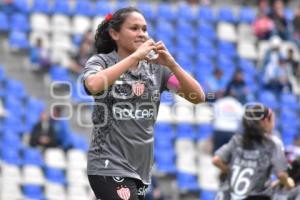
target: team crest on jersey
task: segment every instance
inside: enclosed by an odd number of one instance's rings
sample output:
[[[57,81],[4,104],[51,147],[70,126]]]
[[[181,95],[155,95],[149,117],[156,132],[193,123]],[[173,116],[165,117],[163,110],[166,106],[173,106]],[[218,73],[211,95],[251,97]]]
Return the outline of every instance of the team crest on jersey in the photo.
[[[130,196],[130,192],[129,188],[123,187],[121,187],[121,188],[117,190],[117,193],[119,197],[123,200],[129,200]]]
[[[138,82],[137,82],[133,84],[132,87],[133,92],[136,96],[140,96],[144,93],[145,87],[144,83]]]

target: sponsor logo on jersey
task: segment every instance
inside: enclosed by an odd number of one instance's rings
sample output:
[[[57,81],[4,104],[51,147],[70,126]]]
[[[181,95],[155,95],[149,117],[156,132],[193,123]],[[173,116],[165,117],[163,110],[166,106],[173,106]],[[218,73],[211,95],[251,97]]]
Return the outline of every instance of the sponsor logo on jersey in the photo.
[[[142,188],[141,186],[138,190],[138,196],[145,196],[146,194],[146,188],[144,185]]]
[[[123,188],[118,189],[117,192],[118,196],[123,200],[129,200],[130,196],[130,192],[129,188],[121,187]]]
[[[143,103],[137,106],[134,106],[130,104],[126,103],[116,103],[113,107],[113,114],[114,118],[120,120],[139,119],[144,119],[148,120],[155,119],[156,112],[156,108],[155,104],[149,103]]]
[[[133,93],[137,96],[141,96],[144,92],[145,86],[144,84],[140,82],[137,82],[133,84],[132,87]]]
[[[124,177],[116,176],[114,176],[112,177],[115,182],[120,183],[124,181]]]

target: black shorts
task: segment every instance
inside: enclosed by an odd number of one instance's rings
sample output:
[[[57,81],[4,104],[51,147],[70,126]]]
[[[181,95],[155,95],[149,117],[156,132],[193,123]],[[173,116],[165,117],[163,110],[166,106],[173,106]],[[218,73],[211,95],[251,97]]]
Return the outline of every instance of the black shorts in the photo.
[[[88,178],[92,189],[97,199],[98,200],[144,200],[145,198],[146,191],[147,187],[148,186],[144,184],[139,180],[131,178],[123,177],[119,177],[113,176],[115,177],[107,176],[89,175]]]

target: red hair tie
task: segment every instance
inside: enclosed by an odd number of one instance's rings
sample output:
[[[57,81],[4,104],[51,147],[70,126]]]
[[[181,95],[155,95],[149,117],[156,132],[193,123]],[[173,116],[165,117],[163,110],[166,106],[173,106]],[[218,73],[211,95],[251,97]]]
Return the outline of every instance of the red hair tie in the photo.
[[[113,14],[109,13],[105,16],[105,20],[108,22],[112,19],[112,15]]]

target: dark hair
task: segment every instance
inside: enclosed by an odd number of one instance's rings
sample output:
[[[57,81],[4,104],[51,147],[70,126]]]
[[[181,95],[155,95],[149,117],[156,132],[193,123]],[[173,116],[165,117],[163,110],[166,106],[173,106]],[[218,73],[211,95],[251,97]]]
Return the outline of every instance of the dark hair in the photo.
[[[109,29],[111,28],[115,30],[116,31],[120,31],[121,26],[124,22],[126,18],[130,13],[135,12],[142,14],[137,8],[133,7],[127,7],[118,10],[113,14],[111,19],[109,20],[104,19],[98,26],[96,31],[95,38],[95,48],[98,54],[99,53],[109,53],[114,50],[117,50],[117,46],[115,42],[111,37],[109,33]]]
[[[295,159],[291,164],[288,170],[288,172],[289,176],[293,178],[296,184],[299,184],[300,182],[300,157],[299,157]]]
[[[244,130],[242,142],[244,150],[245,149],[253,149],[253,145],[254,143],[258,143],[262,144],[262,142],[266,139],[265,135],[265,131],[264,127],[262,127],[260,122],[267,117],[268,117],[270,111],[267,107],[262,105],[262,104],[253,104],[245,107],[245,112],[243,118],[243,122]]]

